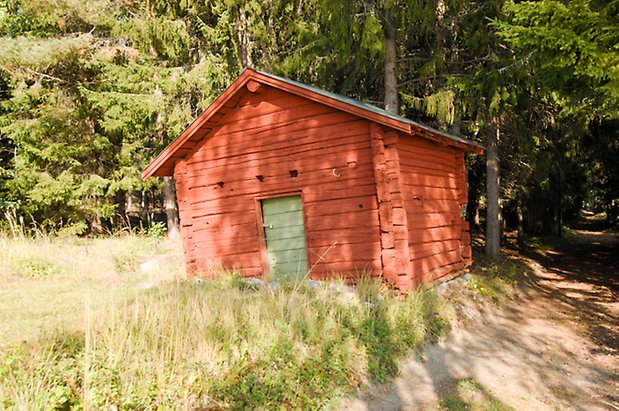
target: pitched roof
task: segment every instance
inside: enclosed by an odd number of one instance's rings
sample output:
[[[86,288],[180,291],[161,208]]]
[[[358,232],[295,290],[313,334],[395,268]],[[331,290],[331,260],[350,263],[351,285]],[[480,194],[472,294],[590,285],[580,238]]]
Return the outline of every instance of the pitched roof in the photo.
[[[233,109],[241,98],[240,90],[248,83],[252,81],[279,89],[358,116],[409,134],[413,134],[449,145],[456,146],[468,151],[483,152],[483,147],[477,143],[449,134],[360,101],[254,69],[246,68],[232,84],[168,146],[164,149],[142,173],[142,178],[146,179],[152,176],[168,176],[173,174],[175,161],[183,158],[193,150],[203,137],[211,131],[229,110]]]

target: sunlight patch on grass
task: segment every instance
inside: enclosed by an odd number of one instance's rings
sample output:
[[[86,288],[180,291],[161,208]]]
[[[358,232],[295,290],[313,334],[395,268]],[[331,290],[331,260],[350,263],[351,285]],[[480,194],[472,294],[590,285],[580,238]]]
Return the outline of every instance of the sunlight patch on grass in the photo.
[[[503,403],[482,385],[473,379],[464,379],[457,381],[450,394],[441,400],[439,404],[439,409],[447,411],[511,411],[514,409]]]
[[[517,285],[526,269],[523,265],[505,257],[491,258],[483,256],[479,256],[475,262],[471,270],[472,278],[468,281],[467,286],[470,290],[496,304],[501,302],[502,298],[513,298],[515,294]]]

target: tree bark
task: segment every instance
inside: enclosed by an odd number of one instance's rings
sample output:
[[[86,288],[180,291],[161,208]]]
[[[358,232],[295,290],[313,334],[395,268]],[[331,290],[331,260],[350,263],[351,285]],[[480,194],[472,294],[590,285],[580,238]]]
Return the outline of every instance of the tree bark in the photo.
[[[487,132],[486,149],[486,174],[487,202],[486,225],[486,238],[485,251],[488,256],[495,257],[500,254],[501,224],[500,217],[500,180],[499,171],[498,144],[500,136],[500,129],[497,118],[493,118]]]
[[[517,215],[517,241],[518,245],[523,245],[525,236],[524,231],[524,217],[522,193],[518,191],[517,196],[517,203],[516,207]]]
[[[397,84],[396,61],[396,49],[395,30],[389,18],[384,20],[384,33],[385,37],[384,42],[385,47],[384,76],[384,98],[385,110],[393,113],[398,114],[398,91]]]
[[[252,59],[251,48],[250,29],[246,13],[244,7],[239,10],[239,14],[237,18],[236,27],[237,46],[240,62],[243,68],[252,67],[253,63]]]
[[[169,176],[164,177],[164,205],[167,218],[167,234],[169,239],[176,239],[180,238],[180,232],[178,210],[174,185],[174,179]]]

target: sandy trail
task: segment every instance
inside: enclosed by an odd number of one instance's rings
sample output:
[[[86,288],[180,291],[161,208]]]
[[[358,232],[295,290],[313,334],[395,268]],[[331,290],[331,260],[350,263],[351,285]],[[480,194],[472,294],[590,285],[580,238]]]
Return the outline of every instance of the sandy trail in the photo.
[[[480,385],[479,395],[500,404],[520,410],[572,409],[579,410],[619,410],[619,238],[596,230],[595,225],[590,222],[575,229],[579,242],[568,249],[543,255],[528,253],[521,257],[531,268],[517,298],[498,309],[486,307],[479,312],[474,320],[463,328],[454,330],[445,341],[427,348],[422,357],[403,363],[401,375],[389,384],[370,387],[361,397],[344,402],[343,409],[355,410],[438,409],[438,400],[451,393],[457,380],[470,379]]]

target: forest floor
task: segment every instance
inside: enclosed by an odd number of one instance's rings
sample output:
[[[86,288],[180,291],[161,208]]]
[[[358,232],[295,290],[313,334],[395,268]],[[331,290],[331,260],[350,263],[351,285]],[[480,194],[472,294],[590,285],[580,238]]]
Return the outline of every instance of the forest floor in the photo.
[[[619,410],[619,236],[612,232],[604,232],[598,221],[590,218],[572,227],[570,241],[561,241],[550,245],[542,242],[532,243],[523,250],[506,249],[509,258],[518,259],[529,267],[515,298],[498,306],[469,307],[469,320],[460,328],[456,328],[445,341],[427,348],[423,354],[402,364],[400,375],[390,383],[372,386],[358,398],[345,402],[345,408],[353,410],[420,410],[433,409],[458,410],[543,410],[547,409],[604,410]]]

